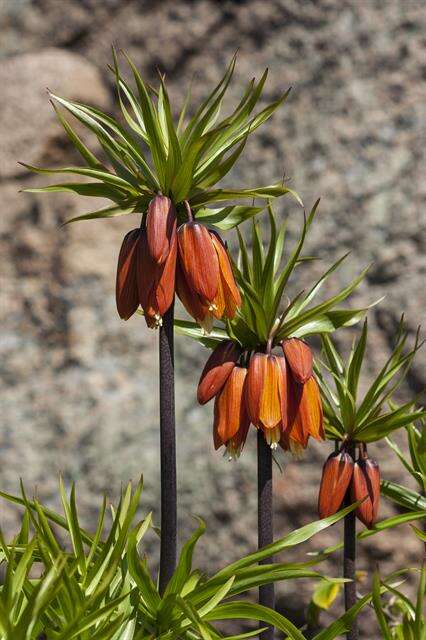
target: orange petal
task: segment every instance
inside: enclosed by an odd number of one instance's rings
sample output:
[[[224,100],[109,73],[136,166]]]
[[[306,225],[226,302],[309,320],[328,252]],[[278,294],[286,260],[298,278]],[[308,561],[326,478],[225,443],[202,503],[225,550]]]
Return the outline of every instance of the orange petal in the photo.
[[[154,288],[154,297],[155,301],[154,305],[158,314],[162,317],[170,307],[173,301],[175,290],[175,277],[176,269],[177,247],[177,240],[175,235],[172,241],[169,253],[165,261],[160,267],[159,276]]]
[[[332,453],[326,461],[323,468],[318,500],[318,510],[320,519],[333,515],[339,510],[342,504],[353,474],[354,462],[351,456],[346,452]]]
[[[241,425],[247,421],[247,416],[245,406],[243,400],[243,393],[247,372],[246,368],[235,366],[232,370],[225,384],[220,393],[216,396],[214,416],[214,439],[216,448],[222,444],[225,444],[237,434]]]
[[[176,269],[176,292],[180,299],[186,310],[195,320],[201,324],[208,314],[208,307],[202,303],[200,296],[192,291],[189,287],[179,261],[178,259]]]
[[[236,308],[241,306],[241,296],[235,280],[228,254],[226,249],[219,235],[214,232],[210,231],[210,235],[217,254],[219,266],[221,290],[221,294],[223,298],[223,310],[222,315],[232,319],[235,315]],[[216,307],[218,305],[215,298]]]
[[[188,286],[192,291],[200,296],[203,303],[212,304],[217,293],[219,277],[219,267],[217,255],[209,233],[206,227],[196,222],[191,221],[180,226],[178,233],[179,258]]]
[[[166,260],[172,247],[173,241],[176,234],[176,215],[174,207],[171,200],[167,197],[162,195],[156,195],[151,201],[148,208],[146,223],[147,239],[149,252],[154,261],[161,265]]]
[[[281,369],[281,382],[279,388],[279,392],[281,408],[281,423],[282,430],[287,429],[288,425],[288,415],[287,404],[288,400],[287,389],[287,366],[285,358],[281,356],[276,356],[278,364]]]
[[[140,229],[138,228],[127,233],[123,241],[120,251],[118,261],[116,281],[116,303],[118,312],[120,317],[125,320],[129,319],[135,312],[139,305],[139,298],[137,286],[137,258]]]
[[[283,351],[288,363],[297,382],[303,384],[313,375],[313,358],[311,348],[303,341],[296,338],[290,338],[282,342]]]
[[[260,414],[260,408],[262,393],[266,375],[267,367],[267,355],[263,353],[255,353],[251,358],[248,370],[245,400],[248,414],[251,421],[255,426],[260,427],[260,422],[259,418]]]
[[[261,426],[266,429],[274,429],[277,425],[281,425],[282,420],[281,415],[281,395],[283,387],[282,369],[276,356],[268,354],[266,362],[266,374],[264,380],[260,402],[259,419]]]
[[[311,377],[303,386],[292,380],[292,376],[288,375],[288,425],[290,437],[305,448],[310,435],[318,440],[324,439],[323,416],[322,407],[318,385],[314,377]]]
[[[201,375],[197,391],[197,399],[200,404],[205,404],[221,390],[237,361],[241,352],[235,343],[230,340],[225,340],[218,344],[208,359]]]

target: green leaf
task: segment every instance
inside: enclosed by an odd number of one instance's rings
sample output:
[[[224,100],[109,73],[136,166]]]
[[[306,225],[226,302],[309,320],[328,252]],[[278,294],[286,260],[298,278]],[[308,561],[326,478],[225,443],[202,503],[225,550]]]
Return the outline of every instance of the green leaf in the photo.
[[[214,610],[205,616],[205,619],[210,620],[242,619],[257,620],[265,622],[274,626],[278,629],[286,633],[288,637],[294,640],[305,640],[303,635],[288,619],[276,612],[263,606],[241,601],[218,605]]]
[[[124,209],[119,206],[109,207],[74,217],[66,221],[64,224],[65,225],[75,222],[86,220],[104,218],[112,218],[135,213],[133,208]]]
[[[211,225],[225,231],[229,230],[237,226],[246,220],[248,220],[262,211],[265,207],[243,206],[229,206],[224,208],[214,209],[204,208],[196,210],[195,218],[207,225]]]
[[[192,207],[198,207],[209,203],[223,201],[239,199],[244,199],[261,198],[266,199],[279,197],[288,193],[294,197],[299,204],[302,204],[298,195],[292,190],[286,187],[280,182],[269,186],[241,190],[219,189],[211,191],[203,191],[195,196],[190,197],[189,201]]]
[[[205,331],[195,322],[175,319],[174,326],[177,333],[187,336],[201,343],[210,348],[214,348],[221,341],[228,338],[227,332],[223,329],[215,328],[207,335]]]
[[[425,518],[426,516],[426,498],[419,493],[401,485],[391,481],[381,481],[381,493],[406,509],[415,510],[421,509],[425,511]]]

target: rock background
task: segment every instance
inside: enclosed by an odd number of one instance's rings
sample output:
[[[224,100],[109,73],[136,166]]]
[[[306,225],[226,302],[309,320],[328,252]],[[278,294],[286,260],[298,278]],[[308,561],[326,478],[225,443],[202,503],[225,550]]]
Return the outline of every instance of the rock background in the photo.
[[[291,99],[251,140],[230,181],[239,185],[270,183],[287,173],[307,204],[322,195],[321,214],[310,239],[310,251],[324,258],[304,271],[306,280],[349,249],[353,254],[328,287],[330,293],[372,260],[374,264],[352,301],[357,305],[387,296],[370,314],[371,333],[366,384],[388,354],[400,314],[404,311],[412,335],[424,316],[426,263],[424,250],[426,79],[426,8],[423,0],[273,0],[147,2],[133,0],[0,0],[0,85],[3,89],[0,104],[0,235],[2,262],[1,303],[1,371],[3,379],[0,442],[0,487],[17,493],[19,476],[52,506],[57,506],[57,475],[60,470],[66,481],[77,479],[82,519],[91,528],[102,491],[116,497],[120,484],[145,472],[145,510],[152,509],[157,517],[159,492],[156,333],[148,331],[138,317],[123,324],[115,312],[114,287],[116,259],[122,236],[134,223],[129,219],[83,223],[60,229],[61,221],[87,209],[87,204],[68,195],[35,196],[18,192],[22,187],[41,183],[16,163],[20,160],[45,166],[76,161],[51,110],[44,88],[114,111],[112,80],[107,68],[112,41],[131,55],[148,81],[155,82],[157,67],[166,72],[172,96],[179,104],[189,80],[195,73],[194,102],[218,79],[236,47],[241,51],[231,98],[236,99],[249,78],[271,69],[265,97],[272,99],[291,84]],[[238,464],[229,464],[213,451],[210,429],[212,407],[196,406],[194,388],[206,354],[201,347],[177,338],[177,403],[180,521],[182,538],[191,529],[190,512],[207,519],[208,530],[197,561],[209,569],[254,548],[256,523],[254,438]],[[286,474],[276,477],[276,535],[314,519],[318,480],[328,447],[312,445],[301,463],[286,459]],[[359,569],[371,569],[378,560],[383,573],[418,562],[422,548],[406,526],[364,544]],[[282,585],[279,590],[279,608],[301,624],[297,611],[309,601],[313,585]],[[387,478],[410,482],[386,446],[371,447]],[[401,400],[425,387],[425,352],[422,352],[400,393]],[[1,527],[11,533],[17,521],[16,509],[1,504]],[[317,537],[308,548],[320,548],[337,540],[341,530],[337,526]],[[295,238],[301,213],[284,201],[280,205],[283,214],[291,212],[290,237]],[[363,616],[364,638],[381,637],[368,613]],[[354,333],[347,331],[340,335],[340,345],[347,346]],[[308,546],[285,556],[303,558]],[[323,568],[334,576],[339,569],[331,563]],[[384,502],[381,515],[390,515],[394,510]],[[151,544],[152,563],[156,563],[155,544]]]

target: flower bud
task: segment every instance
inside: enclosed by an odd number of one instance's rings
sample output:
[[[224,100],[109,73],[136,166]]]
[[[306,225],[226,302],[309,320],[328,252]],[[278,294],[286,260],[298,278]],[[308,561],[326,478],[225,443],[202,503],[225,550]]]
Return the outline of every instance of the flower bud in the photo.
[[[140,235],[140,229],[138,228],[127,233],[123,241],[120,251],[118,261],[116,281],[116,304],[119,315],[122,319],[127,320],[134,314],[139,305],[139,298],[137,284],[138,247]]]
[[[240,355],[240,350],[234,342],[230,340],[225,340],[218,344],[207,361],[200,378],[197,393],[198,402],[203,405],[216,395],[222,388],[235,365]]]
[[[353,502],[363,500],[356,510],[356,514],[359,520],[368,528],[372,528],[377,518],[380,500],[380,472],[378,462],[367,457],[360,459],[355,463],[351,485],[351,498]]]
[[[199,296],[203,304],[211,305],[213,302],[218,290],[219,274],[219,263],[216,251],[209,232],[207,228],[203,225],[193,221],[189,221],[181,225],[178,230],[178,243],[180,263],[185,279],[190,290]]]
[[[354,466],[354,462],[349,453],[343,451],[336,453],[332,453],[325,462],[323,468],[318,500],[318,511],[320,519],[333,515],[339,510],[341,506],[352,477]]]
[[[146,222],[147,241],[149,252],[154,261],[159,264],[163,264],[170,252],[176,232],[176,212],[170,199],[163,195],[156,195],[151,201],[148,207]]]
[[[303,385],[313,374],[313,356],[310,347],[303,341],[297,338],[290,338],[282,342],[283,351],[288,364],[296,381]]]

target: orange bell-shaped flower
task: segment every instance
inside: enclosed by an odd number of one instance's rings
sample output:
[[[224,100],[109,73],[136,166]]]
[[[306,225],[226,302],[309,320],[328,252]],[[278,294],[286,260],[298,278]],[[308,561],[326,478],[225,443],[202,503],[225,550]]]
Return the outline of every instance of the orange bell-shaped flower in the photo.
[[[289,366],[295,380],[301,384],[304,384],[313,374],[313,356],[310,347],[303,341],[297,338],[292,338],[283,340],[282,347],[287,363]]]
[[[314,377],[309,378],[303,385],[298,384],[289,373],[287,377],[287,404],[288,430],[289,438],[298,443],[304,448],[306,448],[310,436],[318,440],[323,440],[325,436],[323,424],[323,412],[319,389],[318,385]]]
[[[246,404],[249,417],[252,423],[258,428],[262,429],[266,440],[272,448],[276,447],[286,423],[285,407],[286,401],[286,372],[284,359],[278,356],[261,353],[255,353],[250,361],[248,372],[246,388]]]
[[[377,519],[380,501],[380,471],[378,463],[374,460],[366,457],[355,462],[351,485],[351,500],[356,501],[363,500],[356,510],[356,514],[359,520],[368,528],[372,528]]]

